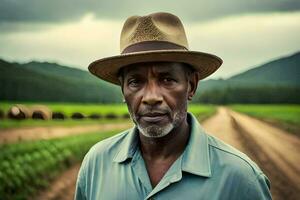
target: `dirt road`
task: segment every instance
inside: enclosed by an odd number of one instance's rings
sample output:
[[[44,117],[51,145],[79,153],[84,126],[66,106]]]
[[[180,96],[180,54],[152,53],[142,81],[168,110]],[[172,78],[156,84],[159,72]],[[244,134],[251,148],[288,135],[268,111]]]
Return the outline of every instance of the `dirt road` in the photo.
[[[299,138],[277,128],[272,127],[268,124],[247,116],[234,112],[223,107],[219,107],[217,114],[203,122],[202,124],[207,132],[219,138],[235,147],[245,153],[257,163],[269,178],[271,182],[271,190],[274,200],[295,200],[299,198],[297,196],[300,192],[300,179],[299,166],[300,162],[299,158],[300,152],[300,142]],[[65,173],[55,181],[51,188],[43,194],[46,199],[64,199],[62,200],[72,199],[75,186],[75,182],[79,165],[77,165]],[[63,187],[59,183],[66,179],[66,177],[70,177],[70,182]]]
[[[60,137],[64,137],[70,135],[93,132],[94,131],[104,131],[111,130],[126,129],[132,126],[133,125],[129,122],[124,122],[126,123],[114,123],[94,125],[89,125],[69,127],[30,127],[26,128],[8,129],[0,130],[0,144],[7,143],[11,143],[23,140],[30,140],[47,139]]]
[[[209,119],[203,123],[204,128],[211,134],[221,139],[245,153],[257,163],[269,178],[271,182],[271,190],[274,200],[289,199],[299,199],[298,197],[300,190],[300,155],[300,142],[299,138],[284,131],[274,127],[266,123],[239,113],[234,112],[222,107],[218,109],[218,114]]]

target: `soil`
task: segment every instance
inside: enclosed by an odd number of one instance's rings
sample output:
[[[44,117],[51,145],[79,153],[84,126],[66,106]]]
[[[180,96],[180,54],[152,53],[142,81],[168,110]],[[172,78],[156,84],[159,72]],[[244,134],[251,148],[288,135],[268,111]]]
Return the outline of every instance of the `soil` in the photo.
[[[62,127],[28,127],[24,128],[8,129],[0,130],[0,144],[9,143],[19,142],[20,141],[31,140],[48,139],[53,138],[64,137],[69,135],[73,135],[85,133],[88,133],[96,131],[102,131],[113,130],[126,129],[132,126],[132,124],[130,123],[110,123],[110,124],[88,125],[80,126],[66,127],[60,126]]]
[[[300,194],[300,159],[299,155],[300,151],[300,139],[298,137],[278,128],[254,118],[235,112],[223,107],[220,107],[217,114],[203,123],[204,128],[211,134],[230,144],[246,154],[259,165],[262,170],[268,177],[271,182],[271,192],[274,200],[282,200],[280,199],[290,200],[299,199],[297,194]]]

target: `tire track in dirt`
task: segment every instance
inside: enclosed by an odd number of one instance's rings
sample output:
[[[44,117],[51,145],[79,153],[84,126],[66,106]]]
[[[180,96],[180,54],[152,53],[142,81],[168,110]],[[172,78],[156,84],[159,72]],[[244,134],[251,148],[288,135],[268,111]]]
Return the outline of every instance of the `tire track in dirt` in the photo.
[[[126,129],[132,126],[132,123],[128,122],[124,122],[126,123],[111,123],[107,124],[89,125],[80,126],[66,127],[60,126],[56,127],[34,127],[26,128],[8,129],[0,130],[0,145],[6,143],[12,143],[22,141],[31,140],[48,139],[53,138],[64,137],[69,135],[73,135],[92,132],[95,131],[102,131],[122,129]]]
[[[274,199],[299,199],[300,187],[300,180],[299,167],[300,159],[299,155],[300,151],[300,142],[299,138],[278,128],[273,127],[269,124],[248,116],[231,111],[230,113],[234,120],[234,125],[243,139],[241,140],[250,151],[250,155],[254,156],[257,162],[265,172],[271,181],[271,189]]]
[[[206,131],[215,136],[243,152],[256,162],[269,178],[271,182],[271,189],[272,195],[274,200],[285,199],[298,199],[296,194],[299,194],[299,174],[298,172],[299,168],[297,165],[299,161],[299,138],[293,136],[277,128],[275,128],[265,123],[247,116],[232,111],[226,108],[220,107],[216,115],[205,121],[203,125]],[[287,158],[281,158],[285,153]]]

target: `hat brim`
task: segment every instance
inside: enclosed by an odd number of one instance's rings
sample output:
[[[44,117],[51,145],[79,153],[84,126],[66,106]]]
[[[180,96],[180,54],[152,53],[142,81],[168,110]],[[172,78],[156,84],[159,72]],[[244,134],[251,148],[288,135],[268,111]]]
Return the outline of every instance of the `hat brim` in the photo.
[[[156,50],[154,51],[147,51],[131,53],[123,54],[115,56],[105,58],[97,60],[91,63],[88,68],[91,73],[100,78],[113,84],[120,85],[118,78],[118,73],[121,68],[131,64],[147,62],[180,62],[188,64],[192,66],[198,73],[199,79],[203,79],[207,77],[216,71],[220,67],[222,63],[222,59],[214,55],[206,53],[194,51],[178,50]]]

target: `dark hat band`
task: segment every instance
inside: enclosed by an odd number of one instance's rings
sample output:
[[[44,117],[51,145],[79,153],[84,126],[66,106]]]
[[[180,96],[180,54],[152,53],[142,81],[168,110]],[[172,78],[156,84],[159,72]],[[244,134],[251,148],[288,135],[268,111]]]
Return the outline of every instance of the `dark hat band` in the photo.
[[[170,42],[162,41],[144,41],[146,42],[142,42],[136,43],[127,47],[123,50],[121,54],[131,53],[136,52],[144,51],[163,50],[188,50],[187,48]]]

